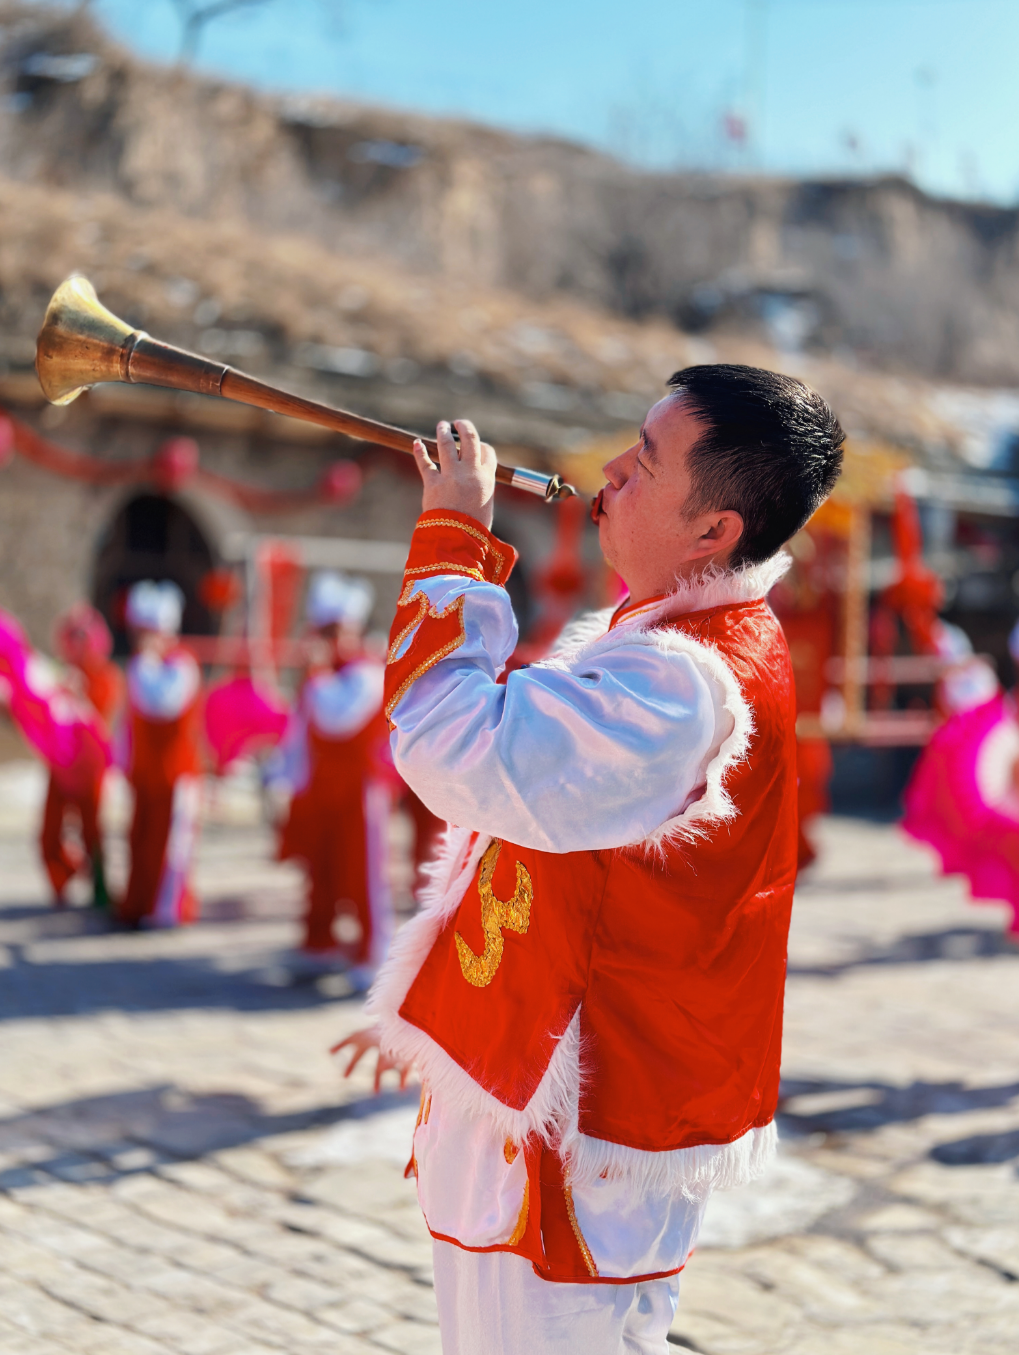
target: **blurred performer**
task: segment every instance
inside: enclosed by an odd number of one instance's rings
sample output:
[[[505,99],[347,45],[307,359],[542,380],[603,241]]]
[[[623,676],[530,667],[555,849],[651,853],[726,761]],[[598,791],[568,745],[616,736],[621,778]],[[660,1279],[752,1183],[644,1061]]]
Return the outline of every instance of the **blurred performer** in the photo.
[[[966,633],[958,626],[939,620],[934,635],[937,654],[947,665],[935,689],[935,707],[946,718],[974,709],[993,699],[1000,692],[997,675],[987,659],[974,654],[973,646]],[[1017,654],[1017,637],[1014,629],[1009,641],[1010,650],[1015,658]]]
[[[922,753],[903,795],[903,830],[910,836],[935,848],[944,873],[964,875],[973,901],[1005,902],[1012,910],[1005,936],[1012,945],[1019,945],[1019,730],[1014,693],[1004,694],[989,663],[973,653],[969,639],[957,628],[939,621],[935,634],[939,655],[951,662],[938,687],[938,707],[947,717]],[[1019,668],[1019,625],[1009,638],[1010,653]]]
[[[321,662],[309,673],[276,764],[270,768],[269,782],[285,782],[293,792],[288,818],[281,835],[280,857],[302,859],[308,872],[308,891],[302,948],[312,960],[349,966],[348,976],[356,988],[366,988],[386,953],[391,932],[391,906],[386,875],[386,835],[393,777],[382,710],[384,666],[364,651],[362,636],[374,597],[366,580],[322,572],[312,578],[307,605],[307,620],[322,644]],[[340,919],[348,934],[337,937],[333,926]]]
[[[144,582],[134,585],[128,596],[126,618],[134,652],[127,669],[128,712],[125,730],[124,768],[136,796],[130,835],[131,866],[127,890],[118,913],[126,924],[170,927],[195,920],[199,909],[189,879],[198,828],[201,794],[200,708],[201,678],[197,662],[178,643],[184,597],[173,582]]]
[[[347,1038],[353,1061],[377,1045],[377,1069],[418,1067],[424,1087],[410,1161],[434,1247],[435,1288],[444,1355],[665,1355],[682,1270],[695,1243],[708,1194],[758,1176],[774,1151],[788,929],[796,874],[797,808],[794,681],[785,637],[764,598],[789,563],[780,550],[830,491],[840,470],[843,433],[827,404],[797,380],[750,368],[715,364],[676,373],[628,450],[608,463],[594,510],[603,554],[631,590],[619,608],[584,618],[563,637],[556,655],[496,681],[517,640],[506,584],[516,553],[491,533],[496,457],[467,420],[437,427],[438,464],[416,443],[424,506],[413,535],[386,668],[386,707],[396,768],[431,808],[456,826],[433,873],[431,900],[402,930],[368,1000],[378,1027]]]
[[[92,739],[79,741],[77,756],[70,767],[51,766],[39,846],[58,907],[65,903],[64,892],[70,880],[87,866],[92,876],[94,907],[106,908],[109,903],[98,815],[107,756],[98,755],[101,745]],[[57,623],[54,642],[59,657],[79,675],[79,695],[87,700],[99,718],[96,731],[107,746],[110,730],[124,700],[124,678],[118,666],[111,661],[112,636],[102,615],[84,601],[71,608]],[[84,851],[64,834],[70,820],[76,820]]]

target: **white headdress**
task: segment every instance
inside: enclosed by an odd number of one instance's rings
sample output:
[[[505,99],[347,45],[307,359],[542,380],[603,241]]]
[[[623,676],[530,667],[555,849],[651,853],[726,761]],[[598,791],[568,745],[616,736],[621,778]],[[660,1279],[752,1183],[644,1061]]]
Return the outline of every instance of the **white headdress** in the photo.
[[[311,626],[319,628],[332,624],[363,626],[370,614],[374,598],[374,590],[367,580],[330,571],[316,573],[312,578],[309,587],[306,608],[307,619]]]
[[[130,626],[169,635],[180,632],[185,596],[177,585],[169,581],[157,582],[146,580],[134,585],[129,591],[126,609],[126,620]]]

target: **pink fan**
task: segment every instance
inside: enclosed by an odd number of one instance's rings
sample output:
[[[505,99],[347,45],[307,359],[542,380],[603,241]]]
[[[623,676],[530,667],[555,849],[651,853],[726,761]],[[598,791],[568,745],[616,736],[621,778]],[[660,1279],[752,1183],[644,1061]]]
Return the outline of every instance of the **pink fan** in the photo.
[[[80,780],[91,780],[111,762],[109,744],[93,711],[60,684],[56,674],[44,658],[33,651],[21,626],[10,614],[0,611],[0,679],[4,681],[10,714],[26,739],[71,788]]]
[[[11,682],[15,673],[21,673],[26,659],[31,647],[23,629],[14,617],[8,613],[0,610],[0,674]]]
[[[216,770],[221,773],[232,761],[246,753],[275,745],[283,735],[289,716],[288,708],[282,695],[247,676],[227,680],[212,689],[207,696],[205,707],[206,738],[215,758]]]
[[[1019,760],[1019,729],[1012,700],[1000,694],[978,706],[953,715],[934,735],[917,764],[904,796],[903,828],[911,837],[935,847],[945,873],[958,873],[966,876],[973,900],[1006,901],[1014,910],[1010,931],[1019,935],[1019,788],[1015,779]]]

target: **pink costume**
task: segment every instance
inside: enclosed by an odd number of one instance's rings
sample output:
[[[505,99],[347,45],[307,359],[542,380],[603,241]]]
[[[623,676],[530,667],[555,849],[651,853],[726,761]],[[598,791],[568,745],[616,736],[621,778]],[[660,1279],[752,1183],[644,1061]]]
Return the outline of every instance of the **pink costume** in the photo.
[[[953,715],[935,733],[917,765],[905,793],[903,828],[910,836],[935,848],[945,874],[960,873],[966,877],[974,901],[1005,901],[1013,910],[1009,932],[1019,938],[1019,788],[1016,783],[1016,769],[1019,764],[1019,732],[1014,697],[999,693]]]

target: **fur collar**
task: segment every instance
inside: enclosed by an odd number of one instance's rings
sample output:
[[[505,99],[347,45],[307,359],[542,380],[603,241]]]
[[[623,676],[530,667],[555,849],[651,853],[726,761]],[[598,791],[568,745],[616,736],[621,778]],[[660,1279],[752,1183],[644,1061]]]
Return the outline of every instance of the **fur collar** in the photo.
[[[642,628],[651,627],[670,616],[692,613],[729,605],[735,605],[763,599],[791,567],[792,559],[786,552],[781,551],[763,563],[732,570],[712,566],[695,576],[678,580],[675,588],[663,597],[638,607],[618,620],[617,626],[638,623]]]

